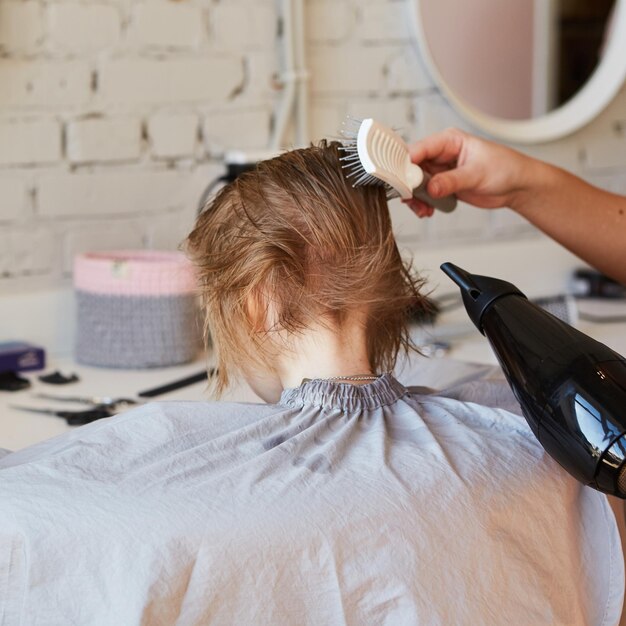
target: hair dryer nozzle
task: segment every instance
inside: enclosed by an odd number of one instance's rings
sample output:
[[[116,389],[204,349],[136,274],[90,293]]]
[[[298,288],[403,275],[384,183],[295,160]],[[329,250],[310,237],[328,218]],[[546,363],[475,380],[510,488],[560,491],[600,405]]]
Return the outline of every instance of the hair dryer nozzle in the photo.
[[[524,294],[511,283],[495,278],[472,274],[450,262],[446,262],[440,266],[443,272],[447,275],[459,286],[467,313],[474,324],[480,332],[484,334],[481,322],[482,316],[495,300],[506,295],[517,295],[525,298]]]
[[[468,293],[473,299],[477,299],[480,295],[480,290],[474,281],[472,275],[455,265],[449,262],[446,262],[440,266],[443,272],[455,282],[461,289],[464,293]]]

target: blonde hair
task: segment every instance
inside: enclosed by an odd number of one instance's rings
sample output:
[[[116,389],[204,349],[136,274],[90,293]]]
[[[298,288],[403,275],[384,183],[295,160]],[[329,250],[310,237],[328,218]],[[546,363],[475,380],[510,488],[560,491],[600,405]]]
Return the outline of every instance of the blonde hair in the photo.
[[[368,356],[374,372],[393,369],[399,350],[416,349],[410,340],[408,325],[411,309],[426,305],[427,300],[418,293],[422,282],[402,259],[394,239],[385,191],[382,187],[353,187],[347,182],[340,161],[340,143],[323,141],[320,145],[288,152],[258,164],[255,170],[243,174],[221,190],[200,215],[185,243],[188,254],[197,265],[200,291],[205,315],[205,336],[217,352],[218,377],[216,383],[218,396],[228,384],[233,371],[241,371],[253,364],[275,372],[274,359],[281,349],[274,332],[300,333],[315,324],[332,324],[339,330],[349,314],[357,312],[364,314]],[[264,310],[266,317],[252,314],[251,303],[256,311]],[[265,327],[270,316],[275,322],[271,328]]]

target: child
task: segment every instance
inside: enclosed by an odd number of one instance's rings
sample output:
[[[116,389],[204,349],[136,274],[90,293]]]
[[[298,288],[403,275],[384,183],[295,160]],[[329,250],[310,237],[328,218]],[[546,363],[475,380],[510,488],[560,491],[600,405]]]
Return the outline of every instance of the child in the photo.
[[[419,292],[420,282],[401,260],[392,235],[383,188],[353,189],[345,180],[337,144],[324,144],[271,159],[225,188],[203,212],[187,244],[197,265],[208,329],[219,360],[221,389],[240,372],[269,404],[165,402],[146,405],[3,458],[0,462],[0,610],[5,624],[175,625],[382,624],[614,624],[619,620],[625,581],[617,527],[604,495],[576,483],[545,454],[520,415],[494,406],[494,384],[479,381],[439,395],[404,386],[390,373],[400,348],[408,346],[407,309],[425,301]]]

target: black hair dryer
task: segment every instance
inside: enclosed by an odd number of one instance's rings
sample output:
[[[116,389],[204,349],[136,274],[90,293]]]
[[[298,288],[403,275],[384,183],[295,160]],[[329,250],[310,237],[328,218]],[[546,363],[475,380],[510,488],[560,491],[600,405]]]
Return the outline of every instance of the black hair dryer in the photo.
[[[611,495],[626,499],[626,359],[608,347],[577,330],[530,302],[513,284],[490,277],[473,275],[450,263],[445,263],[440,267],[460,288],[467,313],[480,332],[487,337],[529,425],[543,447],[564,469],[581,482]]]

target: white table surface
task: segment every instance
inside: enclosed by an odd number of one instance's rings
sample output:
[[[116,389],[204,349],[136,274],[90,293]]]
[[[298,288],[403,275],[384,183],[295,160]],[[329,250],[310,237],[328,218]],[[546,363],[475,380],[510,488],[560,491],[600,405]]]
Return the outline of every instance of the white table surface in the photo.
[[[173,367],[143,370],[127,370],[100,368],[78,365],[70,358],[49,358],[45,372],[49,373],[57,369],[66,374],[76,372],[81,382],[57,386],[40,382],[37,377],[43,372],[32,372],[24,375],[32,381],[32,388],[15,392],[0,391],[0,448],[16,450],[62,433],[70,429],[63,418],[19,411],[10,405],[71,410],[79,410],[83,405],[44,400],[34,397],[37,392],[59,395],[127,397],[138,399],[139,392],[197,373],[213,361],[210,355],[188,364]],[[470,323],[462,309],[444,317],[442,328],[433,334],[428,331],[420,333],[421,341],[442,338],[451,344],[451,351],[445,356],[459,360],[495,364],[496,360],[487,341]],[[626,323],[612,324],[579,323],[576,327],[622,354],[626,356]],[[204,381],[157,397],[153,400],[210,400]],[[225,393],[222,400],[261,402],[243,380]],[[433,385],[432,380],[417,380],[410,383],[418,385]]]
[[[111,369],[78,365],[70,358],[49,358],[44,373],[60,370],[64,374],[76,373],[80,378],[80,382],[63,385],[44,384],[38,380],[41,371],[22,374],[32,382],[31,388],[14,392],[0,391],[0,448],[16,450],[62,433],[74,427],[68,426],[64,419],[53,416],[24,412],[14,409],[12,405],[69,410],[80,410],[89,406],[74,403],[56,402],[35,397],[37,393],[72,396],[101,396],[126,397],[145,402],[153,400],[188,400],[197,401],[209,399],[206,380],[151,399],[139,399],[138,393],[200,372],[206,367],[207,359],[203,357],[191,363],[172,367],[140,370]],[[246,384],[242,383],[223,396],[224,400],[261,401]]]

